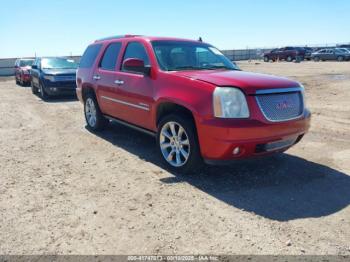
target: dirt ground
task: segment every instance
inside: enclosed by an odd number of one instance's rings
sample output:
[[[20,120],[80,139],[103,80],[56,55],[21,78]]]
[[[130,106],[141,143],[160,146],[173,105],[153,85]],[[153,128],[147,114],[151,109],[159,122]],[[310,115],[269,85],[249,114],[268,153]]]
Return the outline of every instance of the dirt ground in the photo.
[[[311,130],[298,145],[279,156],[238,163],[231,166],[209,167],[201,174],[186,176],[171,174],[160,165],[153,138],[116,124],[106,131],[96,134],[89,132],[85,127],[82,105],[74,99],[59,98],[45,103],[31,93],[30,88],[16,86],[13,79],[3,79],[0,84],[0,253],[5,254],[234,254],[350,254],[350,63],[323,62],[285,63],[241,62],[240,67],[245,70],[285,76],[299,80],[306,87],[307,103],[313,114]]]

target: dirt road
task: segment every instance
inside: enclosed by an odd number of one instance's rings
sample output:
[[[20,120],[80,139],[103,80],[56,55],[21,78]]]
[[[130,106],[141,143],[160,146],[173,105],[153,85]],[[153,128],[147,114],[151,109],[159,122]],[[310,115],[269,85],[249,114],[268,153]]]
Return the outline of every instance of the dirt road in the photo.
[[[7,254],[185,254],[350,254],[350,64],[326,62],[284,63],[252,63],[244,62],[239,65],[245,70],[281,75],[297,79],[305,85],[308,105],[313,113],[311,130],[298,145],[280,156],[235,164],[228,167],[208,167],[204,173],[186,177],[169,173],[160,166],[153,138],[116,124],[111,129],[95,135],[85,129],[81,103],[73,99],[56,99],[45,103],[31,93],[30,88],[15,86],[14,80],[0,81],[0,254]]]

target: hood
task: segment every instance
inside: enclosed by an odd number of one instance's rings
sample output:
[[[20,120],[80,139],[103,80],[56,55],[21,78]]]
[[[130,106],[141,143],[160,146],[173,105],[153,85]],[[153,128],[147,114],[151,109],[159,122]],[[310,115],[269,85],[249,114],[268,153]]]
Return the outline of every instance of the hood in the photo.
[[[200,71],[178,71],[173,73],[179,76],[201,81],[207,82],[217,86],[229,86],[241,88],[243,90],[248,94],[254,94],[256,90],[263,89],[286,88],[293,87],[297,87],[301,85],[298,82],[290,80],[286,78],[263,74],[240,71],[216,70],[204,70]]]
[[[77,69],[42,69],[42,71],[44,74],[53,75],[75,75]]]

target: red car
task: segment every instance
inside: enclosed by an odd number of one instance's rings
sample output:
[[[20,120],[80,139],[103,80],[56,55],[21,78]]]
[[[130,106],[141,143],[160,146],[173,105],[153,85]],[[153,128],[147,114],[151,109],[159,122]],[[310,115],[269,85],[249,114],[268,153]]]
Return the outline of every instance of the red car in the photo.
[[[310,112],[306,108],[304,102],[304,87],[297,82],[284,78],[241,71],[216,48],[208,44],[198,41],[171,38],[149,37],[126,35],[97,40],[86,49],[77,72],[77,96],[83,104],[87,126],[94,131],[101,130],[112,120],[156,136],[158,149],[161,157],[168,166],[181,172],[194,171],[204,161],[209,164],[269,154],[284,151],[301,140],[309,128],[310,120]]]
[[[284,60],[290,62],[294,60],[300,59],[304,59],[306,54],[310,55],[309,52],[306,52],[306,49],[299,47],[285,47],[278,49],[274,49],[268,52],[264,53],[264,60],[265,62],[269,62],[270,60],[274,61],[279,60]]]
[[[16,84],[20,84],[22,85],[29,84],[31,80],[30,71],[32,63],[33,65],[34,59],[17,59],[15,62],[15,76]]]

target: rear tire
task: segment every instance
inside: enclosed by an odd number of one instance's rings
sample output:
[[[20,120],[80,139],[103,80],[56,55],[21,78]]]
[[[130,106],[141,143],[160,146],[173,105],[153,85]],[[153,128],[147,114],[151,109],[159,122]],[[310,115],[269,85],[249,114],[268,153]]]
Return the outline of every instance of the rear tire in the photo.
[[[312,59],[316,62],[319,62],[320,60],[321,59],[317,56]]]
[[[44,100],[44,101],[49,99],[49,95],[45,92],[45,89],[42,83],[39,83],[40,95],[41,99]]]
[[[171,170],[181,174],[194,174],[199,172],[203,167],[203,161],[200,152],[196,129],[194,123],[185,115],[180,114],[178,115],[173,114],[165,116],[161,119],[158,126],[157,141],[157,145],[161,159]]]
[[[109,122],[109,120],[104,117],[100,109],[96,99],[95,95],[91,93],[88,93],[84,101],[84,112],[85,118],[88,128],[92,130],[93,131],[100,131],[104,129],[105,129]]]

